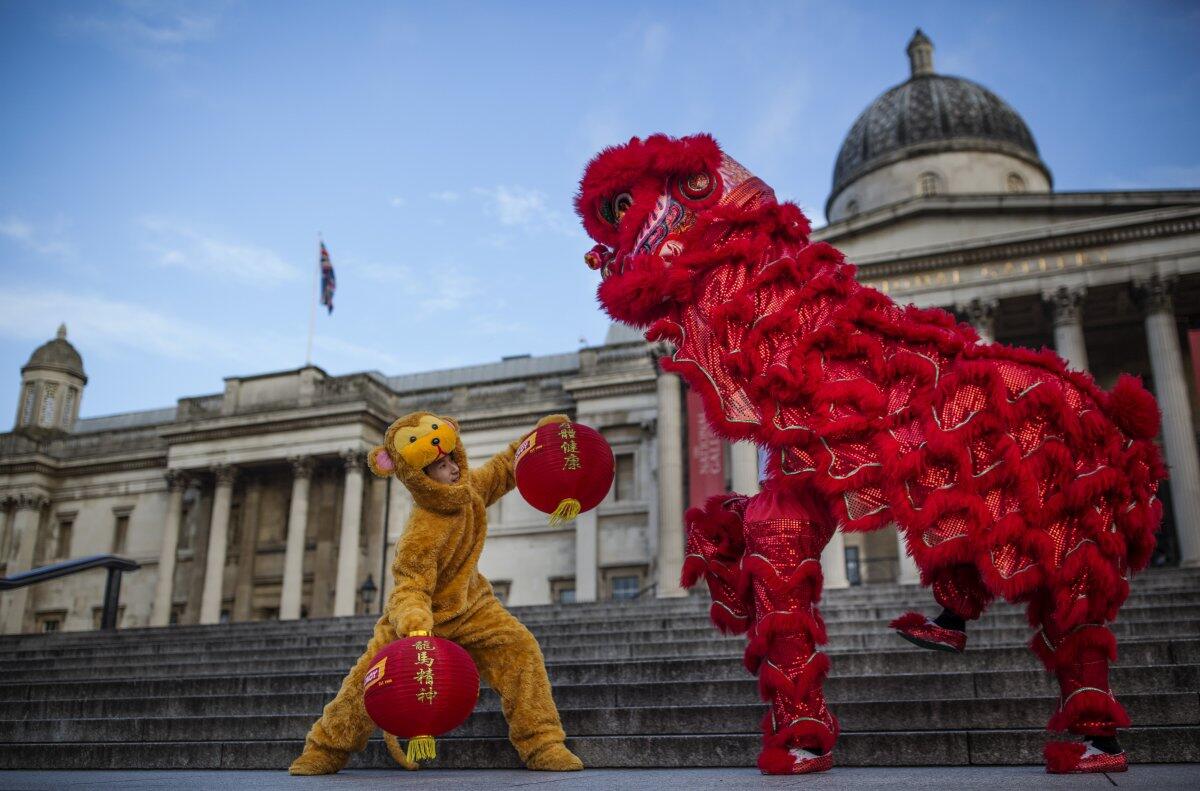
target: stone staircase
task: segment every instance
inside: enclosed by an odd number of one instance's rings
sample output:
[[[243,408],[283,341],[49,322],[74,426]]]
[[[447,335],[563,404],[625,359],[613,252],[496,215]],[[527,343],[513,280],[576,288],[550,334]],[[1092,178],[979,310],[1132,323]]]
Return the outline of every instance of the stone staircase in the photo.
[[[369,638],[372,617],[124,630],[112,634],[66,633],[0,638],[0,769],[284,769],[298,753],[305,733]],[[723,637],[708,625],[706,597],[513,609],[541,641],[570,745],[590,767],[753,766],[764,706],[757,701],[754,681],[739,663],[744,639]],[[880,585],[826,592],[824,605],[834,669],[825,689],[844,729],[835,756],[842,766],[1007,764],[1040,763],[1046,721],[1055,703],[1056,687],[1024,645],[1030,636],[1021,609],[997,604],[971,631],[969,649],[961,656],[913,649],[887,629],[887,621],[907,609],[934,611],[927,590]],[[1136,724],[1122,739],[1134,762],[1200,762],[1200,571],[1165,570],[1141,575],[1116,627],[1122,650],[1111,682]],[[439,740],[439,757],[432,767],[518,767],[494,693],[484,689],[477,711],[453,736]],[[350,767],[392,767],[378,734]]]

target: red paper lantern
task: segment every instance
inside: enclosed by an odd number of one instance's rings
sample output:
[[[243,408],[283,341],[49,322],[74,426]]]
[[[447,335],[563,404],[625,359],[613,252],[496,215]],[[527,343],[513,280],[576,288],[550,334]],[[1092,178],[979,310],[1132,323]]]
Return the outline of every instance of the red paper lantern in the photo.
[[[409,762],[436,757],[434,737],[442,735],[461,725],[473,711],[479,695],[479,673],[469,654],[460,646],[446,639],[425,635],[415,635],[391,642],[376,654],[364,679],[364,703],[368,714],[379,727],[395,736],[409,740],[407,754]]]
[[[527,438],[517,450],[515,470],[517,487],[526,501],[539,510],[551,515],[550,522],[555,523],[572,519],[580,513],[595,508],[608,492],[614,479],[614,460],[611,448],[601,434],[588,426],[576,423],[552,423],[541,427]]]

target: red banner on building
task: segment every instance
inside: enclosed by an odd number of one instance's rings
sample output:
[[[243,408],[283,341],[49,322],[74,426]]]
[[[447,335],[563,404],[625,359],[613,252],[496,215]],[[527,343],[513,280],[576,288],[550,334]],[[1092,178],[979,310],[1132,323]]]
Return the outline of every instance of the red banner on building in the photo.
[[[723,440],[714,433],[705,418],[702,399],[695,391],[688,389],[686,397],[688,428],[688,480],[689,506],[701,506],[708,497],[726,492],[724,461],[725,452]]]

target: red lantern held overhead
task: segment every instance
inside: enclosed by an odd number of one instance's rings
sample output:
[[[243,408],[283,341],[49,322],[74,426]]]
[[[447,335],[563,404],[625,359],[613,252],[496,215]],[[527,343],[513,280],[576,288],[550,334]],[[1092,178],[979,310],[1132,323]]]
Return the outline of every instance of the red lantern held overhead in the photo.
[[[611,488],[614,477],[614,458],[611,448],[599,432],[582,424],[565,422],[544,425],[528,437],[517,450],[515,471],[517,487],[526,501],[539,510],[550,514],[550,524],[568,521],[598,505]]]
[[[479,673],[469,654],[457,644],[445,639],[415,632],[408,637],[393,641],[376,654],[364,679],[364,705],[371,719],[384,731],[409,741],[406,754],[410,762],[436,757],[435,737],[445,734],[462,724],[475,708],[479,692]]]

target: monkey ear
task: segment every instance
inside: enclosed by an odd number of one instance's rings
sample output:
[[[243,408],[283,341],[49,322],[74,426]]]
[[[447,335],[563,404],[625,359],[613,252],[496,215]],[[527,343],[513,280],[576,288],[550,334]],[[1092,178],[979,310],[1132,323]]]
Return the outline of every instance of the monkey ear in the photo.
[[[446,417],[441,419],[446,423],[450,424],[456,433],[460,433],[460,428],[457,420],[452,418]]]
[[[377,446],[370,451],[368,458],[368,463],[371,470],[376,476],[384,478],[390,477],[395,471],[395,463],[388,450],[385,446]]]

